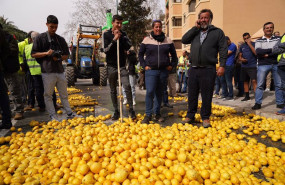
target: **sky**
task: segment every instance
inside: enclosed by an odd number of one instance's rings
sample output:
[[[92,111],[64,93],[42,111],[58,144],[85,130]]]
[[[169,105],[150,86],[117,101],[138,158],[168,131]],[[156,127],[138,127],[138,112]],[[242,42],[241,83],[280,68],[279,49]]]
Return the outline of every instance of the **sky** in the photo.
[[[73,0],[0,0],[0,16],[3,16],[9,20],[7,21],[12,21],[18,28],[26,32],[32,31],[36,31],[41,33],[47,31],[46,24],[46,19],[48,15],[54,15],[58,18],[59,22],[57,33],[63,36],[62,34],[65,30],[65,25],[71,18],[71,13],[75,10]],[[162,5],[165,6],[165,0],[160,0]]]

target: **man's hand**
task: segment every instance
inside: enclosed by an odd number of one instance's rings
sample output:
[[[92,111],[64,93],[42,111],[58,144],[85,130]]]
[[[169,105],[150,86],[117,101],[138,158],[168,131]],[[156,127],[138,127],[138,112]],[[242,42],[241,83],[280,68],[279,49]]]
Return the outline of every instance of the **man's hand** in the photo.
[[[168,66],[167,69],[169,71],[173,70],[172,69],[172,66]]]
[[[217,75],[219,76],[223,76],[225,71],[225,68],[223,67],[219,67],[217,71]]]
[[[47,51],[46,54],[48,56],[49,56],[55,51],[51,49]]]
[[[152,69],[148,66],[146,66],[145,69],[145,71]]]
[[[251,46],[251,38],[249,38],[244,41],[249,45],[250,44]]]
[[[121,34],[120,30],[117,29],[113,31],[114,37],[113,41],[114,40],[118,40],[120,38]]]
[[[262,57],[267,58],[268,58],[268,54],[266,54]]]
[[[201,26],[200,25],[200,20],[198,19],[195,24],[195,25],[199,30]]]
[[[243,63],[247,63],[247,59],[246,59],[242,57],[241,56],[240,61]]]

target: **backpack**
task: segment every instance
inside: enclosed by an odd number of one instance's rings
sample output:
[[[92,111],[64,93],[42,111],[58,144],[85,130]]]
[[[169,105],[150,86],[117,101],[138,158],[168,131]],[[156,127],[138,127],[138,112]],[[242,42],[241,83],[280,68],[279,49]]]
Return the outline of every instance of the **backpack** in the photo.
[[[8,43],[9,49],[8,54],[6,59],[2,61],[5,74],[6,73],[12,73],[17,72],[20,68],[19,60],[18,55],[19,52],[18,45],[17,41],[15,40],[13,36],[6,32],[5,35],[6,42]]]

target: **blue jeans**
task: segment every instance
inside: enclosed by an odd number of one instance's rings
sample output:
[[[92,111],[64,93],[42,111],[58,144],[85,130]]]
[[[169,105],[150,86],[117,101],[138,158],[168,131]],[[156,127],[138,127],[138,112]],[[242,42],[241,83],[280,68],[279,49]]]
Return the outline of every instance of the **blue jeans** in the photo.
[[[187,91],[187,86],[186,73],[184,72],[179,72],[178,76],[179,80],[179,93],[181,91],[183,93]],[[183,83],[183,87],[182,89],[182,85]]]
[[[225,77],[228,90],[229,94],[228,92],[228,97],[234,98],[233,97],[233,86],[232,82],[234,69],[234,64],[230,66],[226,66],[225,69]]]
[[[257,86],[255,94],[255,103],[260,104],[262,104],[262,101],[264,89],[265,81],[267,74],[271,71],[273,76],[275,88],[276,103],[277,105],[284,104],[283,91],[282,93],[281,83],[281,79],[278,73],[277,72],[277,64],[274,64],[270,65],[264,65],[258,66],[257,73]]]
[[[215,83],[216,85],[215,90],[215,94],[219,95],[220,88],[222,87],[222,95],[223,97],[227,97],[228,96],[228,92],[226,83],[225,78],[224,76],[217,76],[216,79]]]
[[[163,95],[163,91],[165,88],[166,83],[163,82],[167,81],[168,74],[168,71],[165,69],[161,69],[163,70],[146,70],[145,73],[146,94],[145,102],[146,106],[146,115],[150,117],[151,115],[152,117],[153,109],[154,107],[154,113],[156,114],[160,114],[160,108],[162,100]]]

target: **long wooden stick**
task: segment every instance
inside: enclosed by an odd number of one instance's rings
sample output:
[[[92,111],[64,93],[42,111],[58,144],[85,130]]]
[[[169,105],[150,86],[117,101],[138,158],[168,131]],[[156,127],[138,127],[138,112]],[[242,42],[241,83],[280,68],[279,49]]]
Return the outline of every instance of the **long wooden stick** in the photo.
[[[122,104],[122,88],[121,83],[120,68],[120,61],[119,46],[119,38],[117,41],[117,59],[118,73],[118,77],[119,89],[119,93],[120,109],[120,121],[122,124],[123,120],[123,118],[122,107],[123,109]]]

